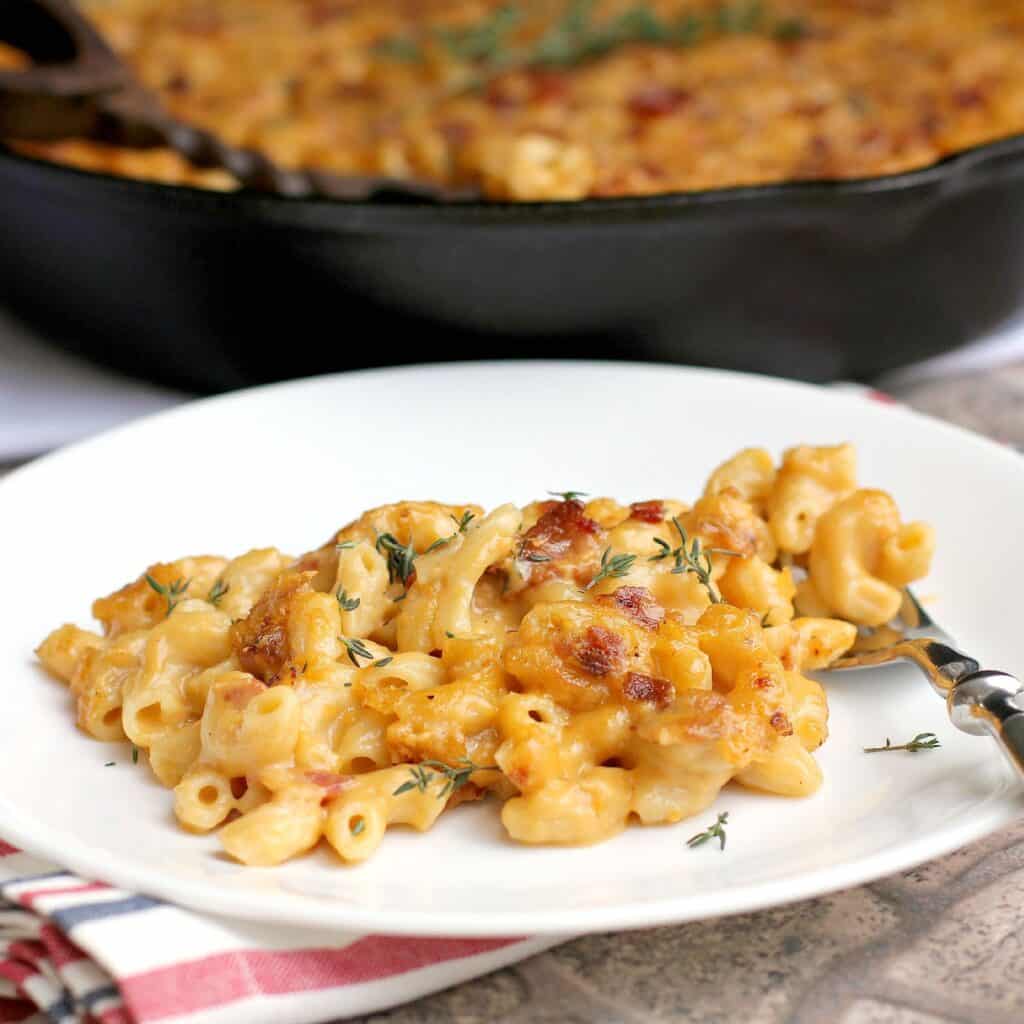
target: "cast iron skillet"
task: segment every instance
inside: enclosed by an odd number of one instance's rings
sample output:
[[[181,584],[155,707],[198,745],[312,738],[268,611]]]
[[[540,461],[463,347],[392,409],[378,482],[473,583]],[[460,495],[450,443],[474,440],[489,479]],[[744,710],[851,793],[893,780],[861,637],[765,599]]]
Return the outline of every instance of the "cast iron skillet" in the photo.
[[[547,355],[628,357],[744,368],[812,379],[864,377],[959,344],[998,324],[1024,304],[1024,135],[961,153],[922,171],[861,181],[786,184],[644,198],[532,204],[438,201],[398,190],[355,201],[284,197],[252,191],[222,194],[85,173],[0,151],[0,300],[72,348],[145,377],[208,391],[341,368],[409,361]]]

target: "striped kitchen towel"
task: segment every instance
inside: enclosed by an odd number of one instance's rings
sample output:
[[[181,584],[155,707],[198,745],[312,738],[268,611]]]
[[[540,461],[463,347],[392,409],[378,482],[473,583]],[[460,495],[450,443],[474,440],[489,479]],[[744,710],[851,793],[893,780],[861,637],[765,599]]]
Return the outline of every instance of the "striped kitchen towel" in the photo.
[[[272,926],[200,915],[160,901],[82,879],[0,842],[0,1024],[301,1024],[338,1020],[395,1006],[513,963],[562,941],[557,938],[442,939],[352,934]]]

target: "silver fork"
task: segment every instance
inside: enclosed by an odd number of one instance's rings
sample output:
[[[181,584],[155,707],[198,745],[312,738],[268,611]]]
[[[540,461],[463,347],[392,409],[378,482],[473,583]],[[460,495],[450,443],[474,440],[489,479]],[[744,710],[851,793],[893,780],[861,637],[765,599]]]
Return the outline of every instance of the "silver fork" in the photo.
[[[894,623],[866,633],[862,639],[867,645],[834,662],[829,670],[845,670],[872,667],[907,660],[921,669],[939,695],[945,699],[951,721],[960,730],[973,735],[989,735],[994,737],[1020,777],[1024,780],[1024,686],[1013,676],[1002,671],[983,670],[977,660],[957,649],[951,637],[931,619],[908,587],[899,618]]]

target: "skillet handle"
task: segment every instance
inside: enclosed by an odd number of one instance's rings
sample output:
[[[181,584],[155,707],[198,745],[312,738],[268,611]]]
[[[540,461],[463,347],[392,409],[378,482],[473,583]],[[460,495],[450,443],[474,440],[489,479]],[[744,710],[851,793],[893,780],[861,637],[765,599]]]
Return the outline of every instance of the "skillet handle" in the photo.
[[[99,98],[126,87],[131,81],[131,73],[69,0],[5,0],[0,6],[0,40],[26,53],[35,62],[27,70],[0,70],[0,135],[25,139],[50,140],[74,136],[84,137],[94,133],[99,116]]]
[[[164,111],[158,99],[138,83],[133,74],[70,0],[0,0],[0,40],[26,53],[36,63],[22,71],[0,70],[0,138],[45,141],[80,137],[131,148],[170,147],[198,167],[222,168],[230,171],[243,187],[294,197],[318,196],[345,199],[364,199],[379,193],[416,201],[477,198],[475,192],[439,189],[429,184],[409,184],[382,178],[367,178],[281,168],[262,153],[230,146],[206,130],[179,122]]]
[[[224,167],[233,173],[244,186],[290,195],[307,196],[319,191],[309,175],[280,169],[261,154],[226,145],[210,133],[168,117],[157,99],[137,82],[131,72],[70,0],[0,0],[0,39],[25,52],[36,63],[22,71],[0,71],[0,138],[43,141],[82,137],[129,148],[171,147],[199,167]]]

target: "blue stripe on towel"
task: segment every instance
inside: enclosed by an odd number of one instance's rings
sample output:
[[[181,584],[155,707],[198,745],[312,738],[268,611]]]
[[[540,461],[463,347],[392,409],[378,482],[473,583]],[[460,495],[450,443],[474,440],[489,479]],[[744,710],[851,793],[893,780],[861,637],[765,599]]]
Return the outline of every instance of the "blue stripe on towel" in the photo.
[[[93,902],[55,911],[50,916],[63,930],[69,932],[80,924],[109,917],[121,916],[162,906],[163,902],[144,896],[133,896],[128,898],[99,902]]]

